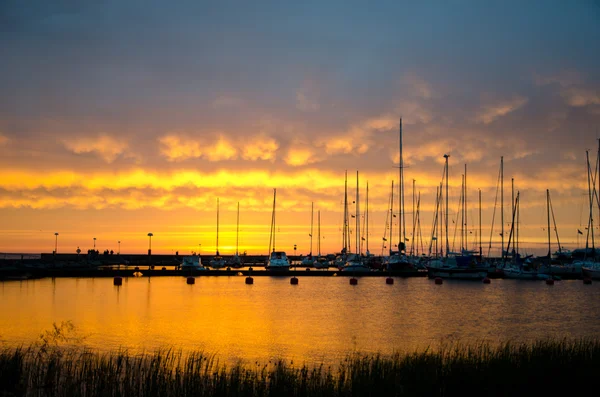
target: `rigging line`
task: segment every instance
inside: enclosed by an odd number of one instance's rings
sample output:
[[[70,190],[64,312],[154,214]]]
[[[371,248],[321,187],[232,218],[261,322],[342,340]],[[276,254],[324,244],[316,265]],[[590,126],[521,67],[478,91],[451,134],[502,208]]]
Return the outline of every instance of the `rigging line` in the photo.
[[[492,217],[491,228],[490,233],[490,237],[487,256],[488,256],[489,258],[492,245],[493,232],[494,228],[496,210],[498,199],[498,195],[501,176],[501,172],[499,171],[497,182],[495,199],[493,212]]]

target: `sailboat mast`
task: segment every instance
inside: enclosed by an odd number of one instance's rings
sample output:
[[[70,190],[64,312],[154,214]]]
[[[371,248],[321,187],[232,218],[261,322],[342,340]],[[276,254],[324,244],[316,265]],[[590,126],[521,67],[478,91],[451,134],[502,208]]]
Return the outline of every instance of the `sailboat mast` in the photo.
[[[464,167],[464,195],[463,193],[464,201],[464,236],[465,248],[468,249],[468,211],[467,190],[467,164],[465,164]]]
[[[446,251],[445,254],[447,258],[448,256],[449,247],[448,228],[448,175],[448,161],[449,155],[445,154],[444,156],[445,160],[445,164],[446,188],[446,194],[445,201],[446,199],[445,208],[445,230],[446,248],[445,246]]]
[[[480,258],[482,258],[482,220],[481,201],[481,189],[479,189],[479,250]]]
[[[551,254],[551,245],[550,218],[550,202],[549,189],[547,189],[547,216],[548,244],[548,259],[550,262]]]
[[[357,170],[356,177],[356,217],[355,215],[356,220],[355,241],[356,246],[355,249],[355,253],[359,255],[360,255],[360,228],[359,205],[359,173]]]
[[[412,257],[414,254],[415,241],[416,235],[415,237],[416,221],[415,200],[415,185],[416,181],[417,180],[413,179],[412,192],[412,215],[413,213],[412,220],[412,236],[410,254]],[[417,249],[418,251],[418,246]]]
[[[238,256],[239,252],[239,201],[237,204],[237,217],[236,236],[236,256]]]
[[[404,206],[405,202],[404,197],[404,193],[403,152],[403,146],[402,123],[402,118],[400,118],[399,129],[399,137],[400,135],[399,144],[399,181],[400,185],[399,204],[399,212],[400,216],[399,223],[399,240],[398,244],[399,252],[401,251],[401,247],[405,246],[406,237],[405,216],[405,210]]]
[[[593,196],[591,184],[591,172],[589,160],[589,151],[586,151],[586,155],[588,175],[588,180],[589,200],[590,204],[589,205],[589,229],[588,229],[591,233],[592,248],[594,259],[596,255],[595,250],[594,234],[593,213]],[[587,241],[586,243],[586,252],[587,250]]]
[[[501,156],[501,172],[500,170],[501,178],[501,254],[503,266],[505,264],[504,245],[504,204],[503,183],[503,156]]]
[[[219,253],[219,198],[217,198],[217,224],[216,243],[216,254],[218,257]]]
[[[345,180],[344,203],[344,215],[343,238],[343,247],[344,255],[347,254],[348,247],[349,243],[348,238],[348,215],[347,192],[347,169],[345,172]]]
[[[366,189],[366,209],[365,214],[366,234],[366,253],[368,256],[369,252],[369,230],[368,207],[368,199],[369,187],[368,182],[367,180]]]
[[[392,254],[393,244],[393,216],[394,218],[393,210],[393,206],[394,200],[393,196],[394,190],[394,182],[392,179],[391,197],[390,204],[391,202],[390,209],[390,243],[389,241],[390,247],[390,255]]]
[[[310,241],[310,254],[312,257],[313,239],[313,220],[314,206],[314,202],[311,202],[311,222]]]

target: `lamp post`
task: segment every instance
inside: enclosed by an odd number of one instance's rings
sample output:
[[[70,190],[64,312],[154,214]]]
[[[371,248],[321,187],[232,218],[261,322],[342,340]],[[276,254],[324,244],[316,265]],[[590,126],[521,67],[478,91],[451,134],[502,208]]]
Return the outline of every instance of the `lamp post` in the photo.
[[[149,238],[149,244],[148,255],[151,255],[151,239],[153,235],[153,233],[148,233],[147,235]]]
[[[96,247],[96,237],[93,238],[94,244],[93,242],[94,251]]]
[[[118,244],[118,255],[120,255],[120,248],[121,242],[119,239]]]
[[[57,252],[57,241],[59,233],[57,232],[53,233],[55,234],[55,249],[54,251],[56,255]]]
[[[296,254],[297,246],[295,243],[293,248],[294,250],[294,256],[297,261]]]
[[[199,247],[198,256],[201,256],[201,244],[200,242]]]

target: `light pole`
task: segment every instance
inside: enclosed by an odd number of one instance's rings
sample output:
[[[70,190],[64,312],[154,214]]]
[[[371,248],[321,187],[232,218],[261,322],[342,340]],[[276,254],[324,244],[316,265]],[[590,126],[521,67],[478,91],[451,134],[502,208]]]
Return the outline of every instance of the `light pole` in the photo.
[[[96,237],[94,237],[93,240],[94,241],[93,245],[94,251],[96,247]]]
[[[55,234],[55,249],[54,251],[56,255],[57,252],[57,241],[59,233],[57,232],[53,233]]]
[[[121,242],[119,239],[118,244],[118,255],[120,255],[120,248]]]
[[[148,233],[147,235],[149,238],[149,244],[148,255],[151,255],[151,239],[153,235],[153,233]]]
[[[198,256],[201,256],[201,244],[199,244],[199,247]]]
[[[297,261],[296,254],[297,246],[295,243],[293,248],[294,250],[294,256]]]

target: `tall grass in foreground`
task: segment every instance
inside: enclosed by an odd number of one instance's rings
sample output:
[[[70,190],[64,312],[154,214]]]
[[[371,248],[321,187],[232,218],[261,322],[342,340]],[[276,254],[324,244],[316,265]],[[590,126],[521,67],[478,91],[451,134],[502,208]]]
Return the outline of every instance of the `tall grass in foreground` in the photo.
[[[133,356],[126,352],[100,353],[82,349],[37,344],[27,348],[5,348],[0,353],[0,396],[299,396],[386,396],[529,395],[568,393],[578,394],[595,387],[594,383],[600,371],[600,340],[540,340],[529,344],[505,343],[493,346],[486,343],[472,345],[450,344],[437,349],[389,356],[351,354],[334,369],[321,366],[296,366],[284,361],[263,364],[226,366],[217,362],[213,356],[198,352],[187,354],[167,350]]]

